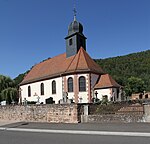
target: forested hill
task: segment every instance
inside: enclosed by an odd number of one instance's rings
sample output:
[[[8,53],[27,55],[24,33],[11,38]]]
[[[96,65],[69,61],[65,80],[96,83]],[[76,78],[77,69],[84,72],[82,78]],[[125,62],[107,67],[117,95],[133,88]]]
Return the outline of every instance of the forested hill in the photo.
[[[144,81],[145,85],[145,89],[146,91],[150,91],[150,50],[145,51],[141,52],[140,52],[127,55],[123,56],[113,57],[114,58],[99,59],[95,59],[96,62],[102,67],[105,72],[110,74],[117,82],[124,86],[125,84],[126,86],[127,79],[133,76],[133,77],[140,78]]]

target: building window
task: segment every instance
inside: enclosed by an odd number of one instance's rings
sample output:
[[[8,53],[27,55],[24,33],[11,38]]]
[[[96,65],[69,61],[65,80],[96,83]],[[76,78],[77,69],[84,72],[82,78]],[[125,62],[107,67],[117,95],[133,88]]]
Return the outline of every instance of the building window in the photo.
[[[86,81],[84,76],[81,76],[79,79],[79,91],[81,92],[86,91]]]
[[[45,84],[41,83],[41,95],[44,95],[44,85]]]
[[[54,79],[52,82],[52,94],[56,94],[56,81]]]
[[[28,97],[31,97],[31,88],[32,87],[28,86]]]
[[[72,39],[73,38],[69,39],[69,45],[72,45],[73,43]]]
[[[70,77],[68,79],[68,92],[73,92],[73,79],[74,78]]]

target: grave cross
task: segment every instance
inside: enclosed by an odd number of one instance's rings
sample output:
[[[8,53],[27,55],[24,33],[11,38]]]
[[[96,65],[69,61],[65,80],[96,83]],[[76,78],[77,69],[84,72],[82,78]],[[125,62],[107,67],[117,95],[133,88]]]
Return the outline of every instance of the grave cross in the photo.
[[[97,101],[97,97],[98,93],[96,90],[95,95],[95,103]]]

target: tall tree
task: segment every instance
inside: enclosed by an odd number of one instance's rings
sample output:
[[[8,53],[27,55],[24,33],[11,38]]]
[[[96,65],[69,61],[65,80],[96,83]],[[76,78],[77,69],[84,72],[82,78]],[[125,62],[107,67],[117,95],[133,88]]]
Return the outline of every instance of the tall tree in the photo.
[[[11,103],[12,99],[13,101],[17,101],[17,96],[18,98],[17,93],[17,88],[16,90],[15,85],[14,80],[13,80],[9,77],[8,76],[0,75],[0,101],[3,100],[5,100],[9,103]]]
[[[131,76],[133,77],[128,78],[127,83],[125,87],[125,91],[127,96],[131,96],[132,93],[143,93],[145,89],[145,85],[143,80],[140,78],[135,77]]]
[[[21,83],[24,77],[29,71],[29,70],[24,73],[18,75],[14,80],[16,88],[18,88],[20,83]]]
[[[11,102],[18,102],[18,93],[16,88],[12,88],[8,87],[10,88],[4,89],[1,93],[1,99],[4,100],[9,104],[11,104]]]
[[[15,85],[14,81],[9,77],[7,76],[0,75],[0,92],[5,89],[9,87],[14,87]]]

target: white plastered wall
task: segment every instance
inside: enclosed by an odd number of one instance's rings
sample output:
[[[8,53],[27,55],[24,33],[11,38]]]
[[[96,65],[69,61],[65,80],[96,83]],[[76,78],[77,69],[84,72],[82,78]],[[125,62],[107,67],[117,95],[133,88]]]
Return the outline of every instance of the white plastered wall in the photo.
[[[79,81],[79,77],[84,76],[86,80],[86,91],[84,92],[79,92],[78,97],[79,97],[78,100],[79,103],[88,103],[88,82],[89,84],[88,80],[87,82],[89,74],[88,73],[86,74],[78,74],[77,79],[78,77],[78,83]]]
[[[62,87],[62,77],[58,77],[53,79],[42,81],[29,84],[24,85],[20,87],[21,89],[22,102],[23,102],[25,97],[27,101],[36,101],[37,103],[37,98],[39,95],[40,99],[40,104],[42,101],[44,105],[46,102],[45,100],[48,98],[52,97],[56,104],[57,104],[60,99],[62,99],[63,92]],[[92,89],[97,81],[97,80],[99,76],[95,74],[91,74],[91,80],[90,82],[88,82],[89,74],[87,73],[85,74],[77,74],[77,78],[78,80],[80,76],[84,76],[86,79],[86,91],[84,92],[79,92],[78,97],[79,97],[78,100],[79,103],[88,103],[88,85],[91,82],[91,90],[93,91]],[[56,94],[52,94],[52,81],[55,80],[56,82]],[[41,96],[40,87],[41,83],[45,84],[44,85],[44,95]],[[68,98],[74,100],[74,92],[69,92],[68,94]],[[28,97],[28,86],[32,87],[31,88],[31,97]],[[66,75],[66,80],[70,77],[72,77],[74,81],[74,75],[68,75],[67,77]]]
[[[112,95],[111,94],[112,89],[109,88],[105,89],[98,89],[94,91],[95,94],[97,90],[98,95],[97,93],[97,98],[101,101],[102,100],[104,95],[107,95],[108,97],[108,101],[110,101]]]
[[[98,89],[94,90],[94,92],[95,94],[97,90],[98,95],[97,93],[97,98],[101,100],[102,100],[104,95],[107,95],[108,97],[108,102],[109,100],[110,102],[113,95],[113,91],[114,93],[114,97],[117,98],[117,88],[106,88],[102,89]],[[115,100],[116,100],[116,99],[115,98]]]
[[[88,80],[87,82],[89,74],[87,73],[85,74],[77,74],[77,82],[79,82],[78,79],[79,81],[79,77],[84,76],[86,80],[86,91],[84,92],[79,92],[78,97],[79,97],[78,100],[79,103],[88,103]],[[74,102],[74,92],[68,92],[68,97],[69,99],[73,99]],[[74,81],[74,75],[69,75],[67,76],[66,77],[66,82],[70,76],[71,77],[72,77]]]
[[[19,87],[21,88],[22,103],[23,102],[25,97],[27,101],[37,101],[37,98],[39,95],[40,99],[40,104],[42,101],[45,105],[46,101],[44,101],[48,98],[52,97],[56,104],[57,103],[58,103],[59,100],[62,99],[62,77],[58,77],[58,78],[42,81],[29,84],[27,84]],[[55,80],[56,82],[56,94],[52,94],[52,81]],[[41,83],[45,84],[44,85],[44,95],[41,95],[40,88]],[[32,87],[31,88],[31,97],[28,97],[28,86]]]

